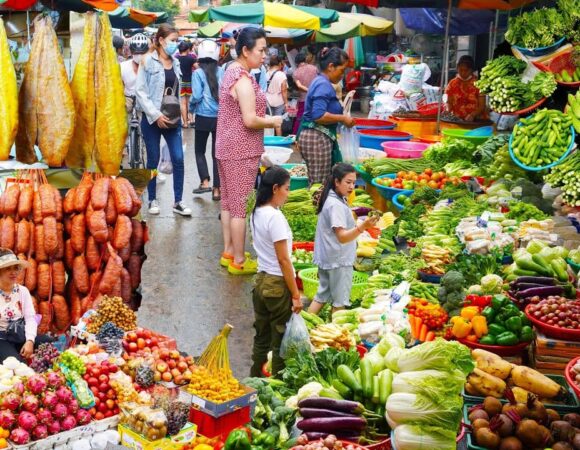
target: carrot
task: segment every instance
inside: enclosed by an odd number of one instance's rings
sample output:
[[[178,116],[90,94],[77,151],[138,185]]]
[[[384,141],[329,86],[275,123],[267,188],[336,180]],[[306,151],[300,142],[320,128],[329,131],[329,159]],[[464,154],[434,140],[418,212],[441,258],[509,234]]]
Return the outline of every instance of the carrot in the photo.
[[[435,338],[435,333],[433,331],[429,331],[426,336],[426,341],[433,341]]]
[[[410,314],[408,315],[408,319],[410,326],[411,336],[414,338],[416,338],[416,319],[414,315]]]
[[[421,318],[417,316],[415,316],[415,337],[419,340],[421,328],[423,324],[423,322]]]
[[[424,342],[426,341],[426,337],[428,332],[428,328],[427,325],[423,324],[420,330],[419,341]]]

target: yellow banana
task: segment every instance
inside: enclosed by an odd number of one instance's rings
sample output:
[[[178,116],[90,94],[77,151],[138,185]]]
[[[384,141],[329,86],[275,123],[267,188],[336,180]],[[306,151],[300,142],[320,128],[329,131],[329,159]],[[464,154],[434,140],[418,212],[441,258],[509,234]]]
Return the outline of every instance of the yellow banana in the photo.
[[[0,80],[3,80],[0,84],[0,123],[0,160],[7,160],[18,130],[18,90],[17,86],[16,75],[13,64],[5,30],[2,18],[0,16]]]

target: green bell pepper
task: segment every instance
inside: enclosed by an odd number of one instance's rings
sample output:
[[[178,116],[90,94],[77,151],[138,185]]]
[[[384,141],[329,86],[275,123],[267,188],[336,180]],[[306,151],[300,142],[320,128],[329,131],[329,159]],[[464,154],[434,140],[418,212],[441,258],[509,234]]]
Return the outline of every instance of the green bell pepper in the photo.
[[[234,430],[229,434],[225,443],[224,450],[252,450],[250,441],[246,431],[242,430]]]
[[[506,296],[502,295],[494,295],[491,302],[491,306],[496,313],[497,313],[502,310],[509,300]]]
[[[490,335],[494,337],[494,338],[507,331],[506,328],[498,324],[494,323],[488,325],[488,335]]]
[[[479,339],[479,343],[485,345],[495,345],[496,343],[496,337],[490,334],[488,334]]]
[[[483,309],[481,315],[485,317],[488,324],[489,324],[493,323],[494,317],[495,319],[496,311],[490,306],[488,306]]]
[[[513,316],[506,320],[505,323],[506,328],[510,331],[517,335],[521,334],[522,328],[522,322],[520,317],[519,315],[517,316]]]
[[[525,325],[527,326],[523,326],[520,335],[520,342],[529,342],[533,340],[533,332],[532,327]]]
[[[521,312],[515,304],[511,303],[511,301],[509,301],[509,303],[504,306],[502,310],[497,316],[496,322],[498,321],[503,322],[507,321],[509,318],[514,317],[520,317],[522,313]]]
[[[270,448],[276,444],[276,437],[271,434],[267,432],[262,432],[258,437],[254,439],[253,444],[263,446],[267,448]]]
[[[509,331],[508,331],[496,337],[496,344],[502,346],[512,346],[518,344],[519,340],[517,336],[513,332]]]

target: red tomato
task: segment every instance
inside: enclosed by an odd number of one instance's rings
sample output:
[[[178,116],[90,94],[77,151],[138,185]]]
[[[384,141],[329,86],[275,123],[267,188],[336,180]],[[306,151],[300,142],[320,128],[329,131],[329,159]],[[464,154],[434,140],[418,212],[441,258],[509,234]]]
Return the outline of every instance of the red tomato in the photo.
[[[400,172],[396,172],[398,173],[396,174],[398,178],[402,178],[405,174],[405,172],[403,171],[398,171]]]
[[[432,180],[428,182],[428,186],[434,189],[437,189],[439,186],[437,182]]]
[[[425,169],[424,172],[425,174],[430,175],[433,173],[432,169],[428,168],[429,169]]]

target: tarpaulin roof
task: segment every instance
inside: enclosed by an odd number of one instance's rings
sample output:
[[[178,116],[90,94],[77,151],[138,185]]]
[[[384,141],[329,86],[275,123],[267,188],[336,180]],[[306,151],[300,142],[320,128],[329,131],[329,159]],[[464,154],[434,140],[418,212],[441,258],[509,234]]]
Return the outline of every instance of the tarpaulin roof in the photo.
[[[400,13],[406,27],[419,32],[429,34],[445,34],[447,15],[448,10],[439,8],[401,8]],[[490,10],[479,11],[467,10],[463,10],[454,8],[452,14],[449,34],[455,36],[484,34],[489,32],[489,24],[495,20],[495,12]]]
[[[167,20],[168,16],[166,12],[148,12],[132,8],[120,7],[108,14],[113,28],[125,29],[138,28],[142,28],[154,23],[161,23]]]
[[[96,9],[108,12],[114,11],[121,5],[115,0],[41,0],[41,3],[49,9],[63,11],[72,11],[82,13]],[[22,0],[14,0],[17,1],[24,1]]]
[[[405,8],[447,8],[449,5],[449,0],[339,0],[345,2],[359,4],[372,7]],[[536,0],[452,0],[452,6],[464,9],[488,9],[509,10],[519,8],[534,2]]]

